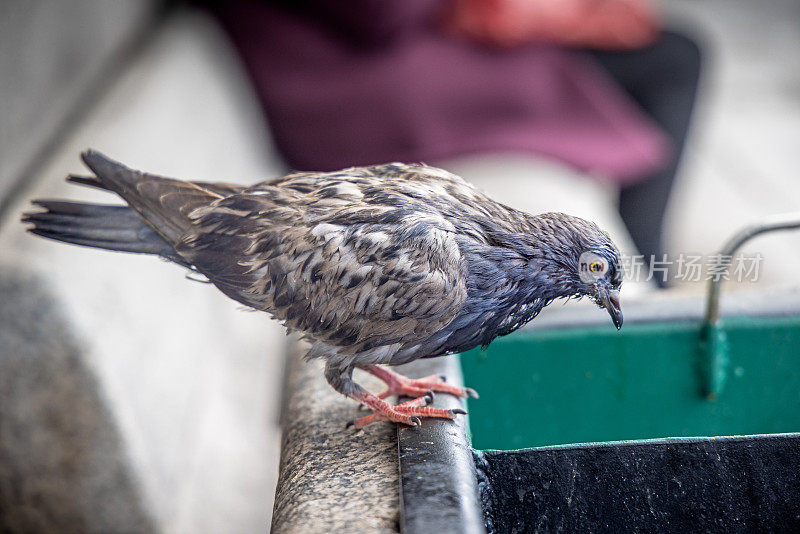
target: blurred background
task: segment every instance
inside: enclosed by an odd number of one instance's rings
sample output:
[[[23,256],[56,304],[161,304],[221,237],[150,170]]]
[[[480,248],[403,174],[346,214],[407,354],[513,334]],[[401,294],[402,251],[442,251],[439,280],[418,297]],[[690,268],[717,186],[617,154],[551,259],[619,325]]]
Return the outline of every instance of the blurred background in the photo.
[[[276,1],[213,2],[0,0],[0,530],[12,532],[258,532],[269,526],[280,448],[279,418],[285,342],[282,329],[263,314],[248,313],[207,285],[187,281],[182,270],[151,258],[99,252],[47,242],[26,234],[18,219],[32,198],[63,197],[107,203],[105,194],[64,184],[66,174],[82,172],[78,153],[90,146],[137,169],[187,179],[252,183],[297,170],[323,170],[390,161],[423,161],[462,175],[500,201],[529,212],[562,211],[594,220],[608,230],[632,265],[622,299],[645,299],[656,292],[699,295],[706,289],[709,259],[732,233],[764,216],[798,210],[800,191],[800,4],[793,0],[529,1],[518,0]],[[729,283],[731,291],[765,291],[798,286],[800,236],[789,233],[763,237],[749,244],[742,253],[758,260],[757,273]],[[680,259],[692,257],[704,268],[688,275]],[[648,276],[654,257],[670,276]]]

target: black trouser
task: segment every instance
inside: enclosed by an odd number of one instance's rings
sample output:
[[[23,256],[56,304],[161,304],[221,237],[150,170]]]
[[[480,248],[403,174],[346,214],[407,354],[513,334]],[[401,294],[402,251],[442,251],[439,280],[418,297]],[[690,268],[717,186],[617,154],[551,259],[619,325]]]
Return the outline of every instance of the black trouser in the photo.
[[[621,189],[619,199],[619,212],[639,251],[649,261],[652,254],[659,260],[665,252],[663,241],[663,226],[665,210],[684,145],[696,96],[700,70],[700,52],[697,44],[686,36],[671,32],[664,32],[660,40],[649,47],[633,51],[616,52],[598,51],[591,52],[598,62],[614,77],[621,86],[664,131],[672,139],[673,151],[669,164],[662,170],[637,183]]]

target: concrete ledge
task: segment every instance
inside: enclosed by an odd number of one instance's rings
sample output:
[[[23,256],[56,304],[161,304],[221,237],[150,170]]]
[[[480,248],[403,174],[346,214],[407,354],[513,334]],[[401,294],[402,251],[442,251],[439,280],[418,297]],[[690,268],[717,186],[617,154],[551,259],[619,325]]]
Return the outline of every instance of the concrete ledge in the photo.
[[[301,357],[307,349],[305,345],[294,343],[289,355],[285,402],[282,417],[283,431],[279,477],[271,530],[276,533],[354,532],[391,533],[399,531],[399,483],[396,432],[395,426],[385,423],[371,425],[360,431],[345,428],[346,422],[359,416],[356,403],[335,392],[323,378],[323,361],[304,362]],[[365,374],[357,376],[359,383],[371,391],[381,391],[382,383]]]
[[[70,322],[55,305],[55,298],[41,278],[0,264],[0,532],[129,532],[144,533],[157,531],[141,500],[141,492],[124,450],[119,433],[101,395],[95,376],[87,366],[84,350],[74,339]]]
[[[303,362],[302,357],[308,347],[295,342],[289,355],[286,397],[283,413],[283,435],[280,470],[272,527],[276,533],[335,532],[403,532],[411,534],[455,531],[469,533],[485,533],[478,496],[475,467],[463,416],[454,421],[425,420],[420,427],[397,427],[388,423],[377,423],[359,431],[343,427],[347,421],[369,412],[358,412],[355,403],[335,392],[324,380],[322,361]],[[461,385],[461,372],[457,358],[438,358],[418,361],[396,369],[410,378],[443,373],[452,384]],[[463,400],[440,393],[433,405],[442,408],[464,407]],[[372,392],[380,392],[384,385],[373,377],[361,372],[357,377],[358,382]]]

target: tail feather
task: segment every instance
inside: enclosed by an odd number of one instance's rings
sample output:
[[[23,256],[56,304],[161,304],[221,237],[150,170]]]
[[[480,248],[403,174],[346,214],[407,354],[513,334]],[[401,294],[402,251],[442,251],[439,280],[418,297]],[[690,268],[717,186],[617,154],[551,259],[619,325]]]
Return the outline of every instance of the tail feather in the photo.
[[[190,266],[161,235],[145,222],[137,212],[126,206],[102,205],[50,200],[39,200],[32,202],[47,211],[25,213],[21,221],[34,225],[27,230],[37,235],[64,242],[84,246],[118,251],[158,255],[185,266]]]
[[[158,255],[177,263],[191,268],[190,264],[176,252],[174,247],[192,224],[189,215],[194,209],[240,191],[242,187],[219,183],[186,182],[140,172],[129,168],[93,150],[82,153],[83,160],[95,176],[69,175],[67,181],[117,193],[129,206],[102,205],[52,200],[38,200],[32,202],[46,211],[24,214],[22,221],[33,225],[27,230],[37,235],[72,244],[119,251]]]
[[[102,184],[96,177],[90,176],[83,176],[71,174],[67,176],[67,181],[78,184],[97,188],[102,190],[109,191],[108,187]]]
[[[170,243],[176,243],[191,224],[188,215],[195,207],[209,203],[221,197],[220,196],[195,184],[140,172],[129,168],[93,150],[88,150],[82,154],[83,161],[95,174],[98,185],[91,179],[87,180],[79,177],[71,180],[113,191],[119,195],[159,233]]]

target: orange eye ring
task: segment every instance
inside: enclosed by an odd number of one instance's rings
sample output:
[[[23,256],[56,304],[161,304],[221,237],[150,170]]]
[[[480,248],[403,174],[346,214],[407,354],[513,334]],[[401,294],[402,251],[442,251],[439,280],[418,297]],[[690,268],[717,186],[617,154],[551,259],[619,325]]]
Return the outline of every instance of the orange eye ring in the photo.
[[[596,273],[602,272],[604,270],[604,266],[602,262],[598,261],[595,261],[590,263],[589,268],[591,272]]]

